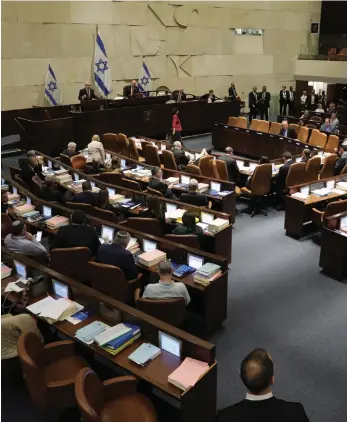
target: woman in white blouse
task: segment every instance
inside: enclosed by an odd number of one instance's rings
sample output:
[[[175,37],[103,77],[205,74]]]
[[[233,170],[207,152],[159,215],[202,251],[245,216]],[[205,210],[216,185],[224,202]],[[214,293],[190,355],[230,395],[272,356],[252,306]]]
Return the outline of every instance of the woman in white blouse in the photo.
[[[95,159],[100,161],[101,166],[104,166],[105,162],[105,157],[106,159],[104,148],[99,136],[95,134],[92,138],[92,141],[88,144],[87,148],[88,150],[88,154],[87,163],[91,163]]]

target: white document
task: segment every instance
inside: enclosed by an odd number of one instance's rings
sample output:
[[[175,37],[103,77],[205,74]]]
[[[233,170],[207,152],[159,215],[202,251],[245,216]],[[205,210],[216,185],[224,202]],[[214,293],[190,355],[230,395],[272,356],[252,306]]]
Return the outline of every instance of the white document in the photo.
[[[52,302],[49,306],[45,306],[41,311],[39,316],[49,318],[57,321],[61,316],[61,315],[73,305],[73,302],[67,299],[63,298],[62,298]],[[75,310],[75,305],[74,308]]]
[[[48,307],[56,301],[53,297],[49,296],[27,307],[26,309],[36,315],[40,314],[41,310],[42,310],[46,307]]]
[[[120,323],[115,326],[108,329],[95,337],[94,341],[99,345],[101,346],[107,343],[112,340],[117,338],[130,331],[131,331],[131,329],[122,323]]]

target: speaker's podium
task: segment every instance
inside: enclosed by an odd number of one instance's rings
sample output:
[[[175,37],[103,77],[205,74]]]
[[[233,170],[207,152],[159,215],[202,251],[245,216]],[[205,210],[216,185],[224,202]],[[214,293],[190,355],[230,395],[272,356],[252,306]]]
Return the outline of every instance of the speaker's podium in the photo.
[[[86,111],[91,111],[100,110],[104,109],[108,107],[108,104],[106,99],[96,99],[94,100],[81,100],[81,107],[83,112]]]

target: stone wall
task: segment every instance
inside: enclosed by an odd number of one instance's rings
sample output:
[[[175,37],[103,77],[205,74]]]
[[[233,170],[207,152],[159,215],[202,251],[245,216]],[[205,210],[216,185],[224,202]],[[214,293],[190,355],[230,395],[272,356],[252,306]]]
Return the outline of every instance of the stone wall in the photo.
[[[90,80],[95,34],[97,23],[107,51],[112,71],[113,94],[122,93],[122,86],[134,78],[138,78],[143,57],[154,79],[154,88],[164,84],[172,90],[182,86],[186,92],[200,95],[213,88],[218,96],[225,96],[231,81],[235,82],[239,95],[246,97],[252,86],[266,85],[273,96],[272,106],[277,103],[277,95],[282,84],[293,84],[294,56],[300,53],[316,53],[319,35],[310,35],[310,21],[319,22],[321,2],[295,2],[254,1],[227,2],[220,1],[200,2],[170,1],[152,2],[114,1],[26,2],[3,2],[2,7],[2,109],[12,109],[44,104],[44,86],[48,64],[52,65],[62,90],[64,103],[76,103],[78,92],[85,80]],[[263,36],[235,35],[233,28],[251,28],[264,30]]]

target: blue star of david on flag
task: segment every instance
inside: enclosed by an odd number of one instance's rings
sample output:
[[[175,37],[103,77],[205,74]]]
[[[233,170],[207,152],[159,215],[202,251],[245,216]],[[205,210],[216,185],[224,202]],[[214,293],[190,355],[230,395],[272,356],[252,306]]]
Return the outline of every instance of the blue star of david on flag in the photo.
[[[145,77],[142,77],[141,82],[141,84],[146,86],[149,82],[149,78],[147,76],[143,76]]]
[[[56,106],[62,103],[62,95],[57,79],[53,70],[50,64],[49,63],[47,74],[45,86],[45,97],[51,106]]]
[[[57,88],[57,84],[55,82],[51,81],[48,85],[48,87],[49,91],[54,92]]]
[[[104,62],[100,57],[99,62],[95,63],[97,69],[95,70],[98,72],[102,72],[104,75],[104,72],[108,69],[109,69],[107,65],[107,61],[105,60]]]
[[[143,95],[147,95],[149,94],[145,92],[147,91],[151,91],[152,89],[152,78],[151,76],[148,68],[144,61],[143,62],[140,71],[140,73],[138,81],[138,87],[140,91],[141,92],[145,94]]]

